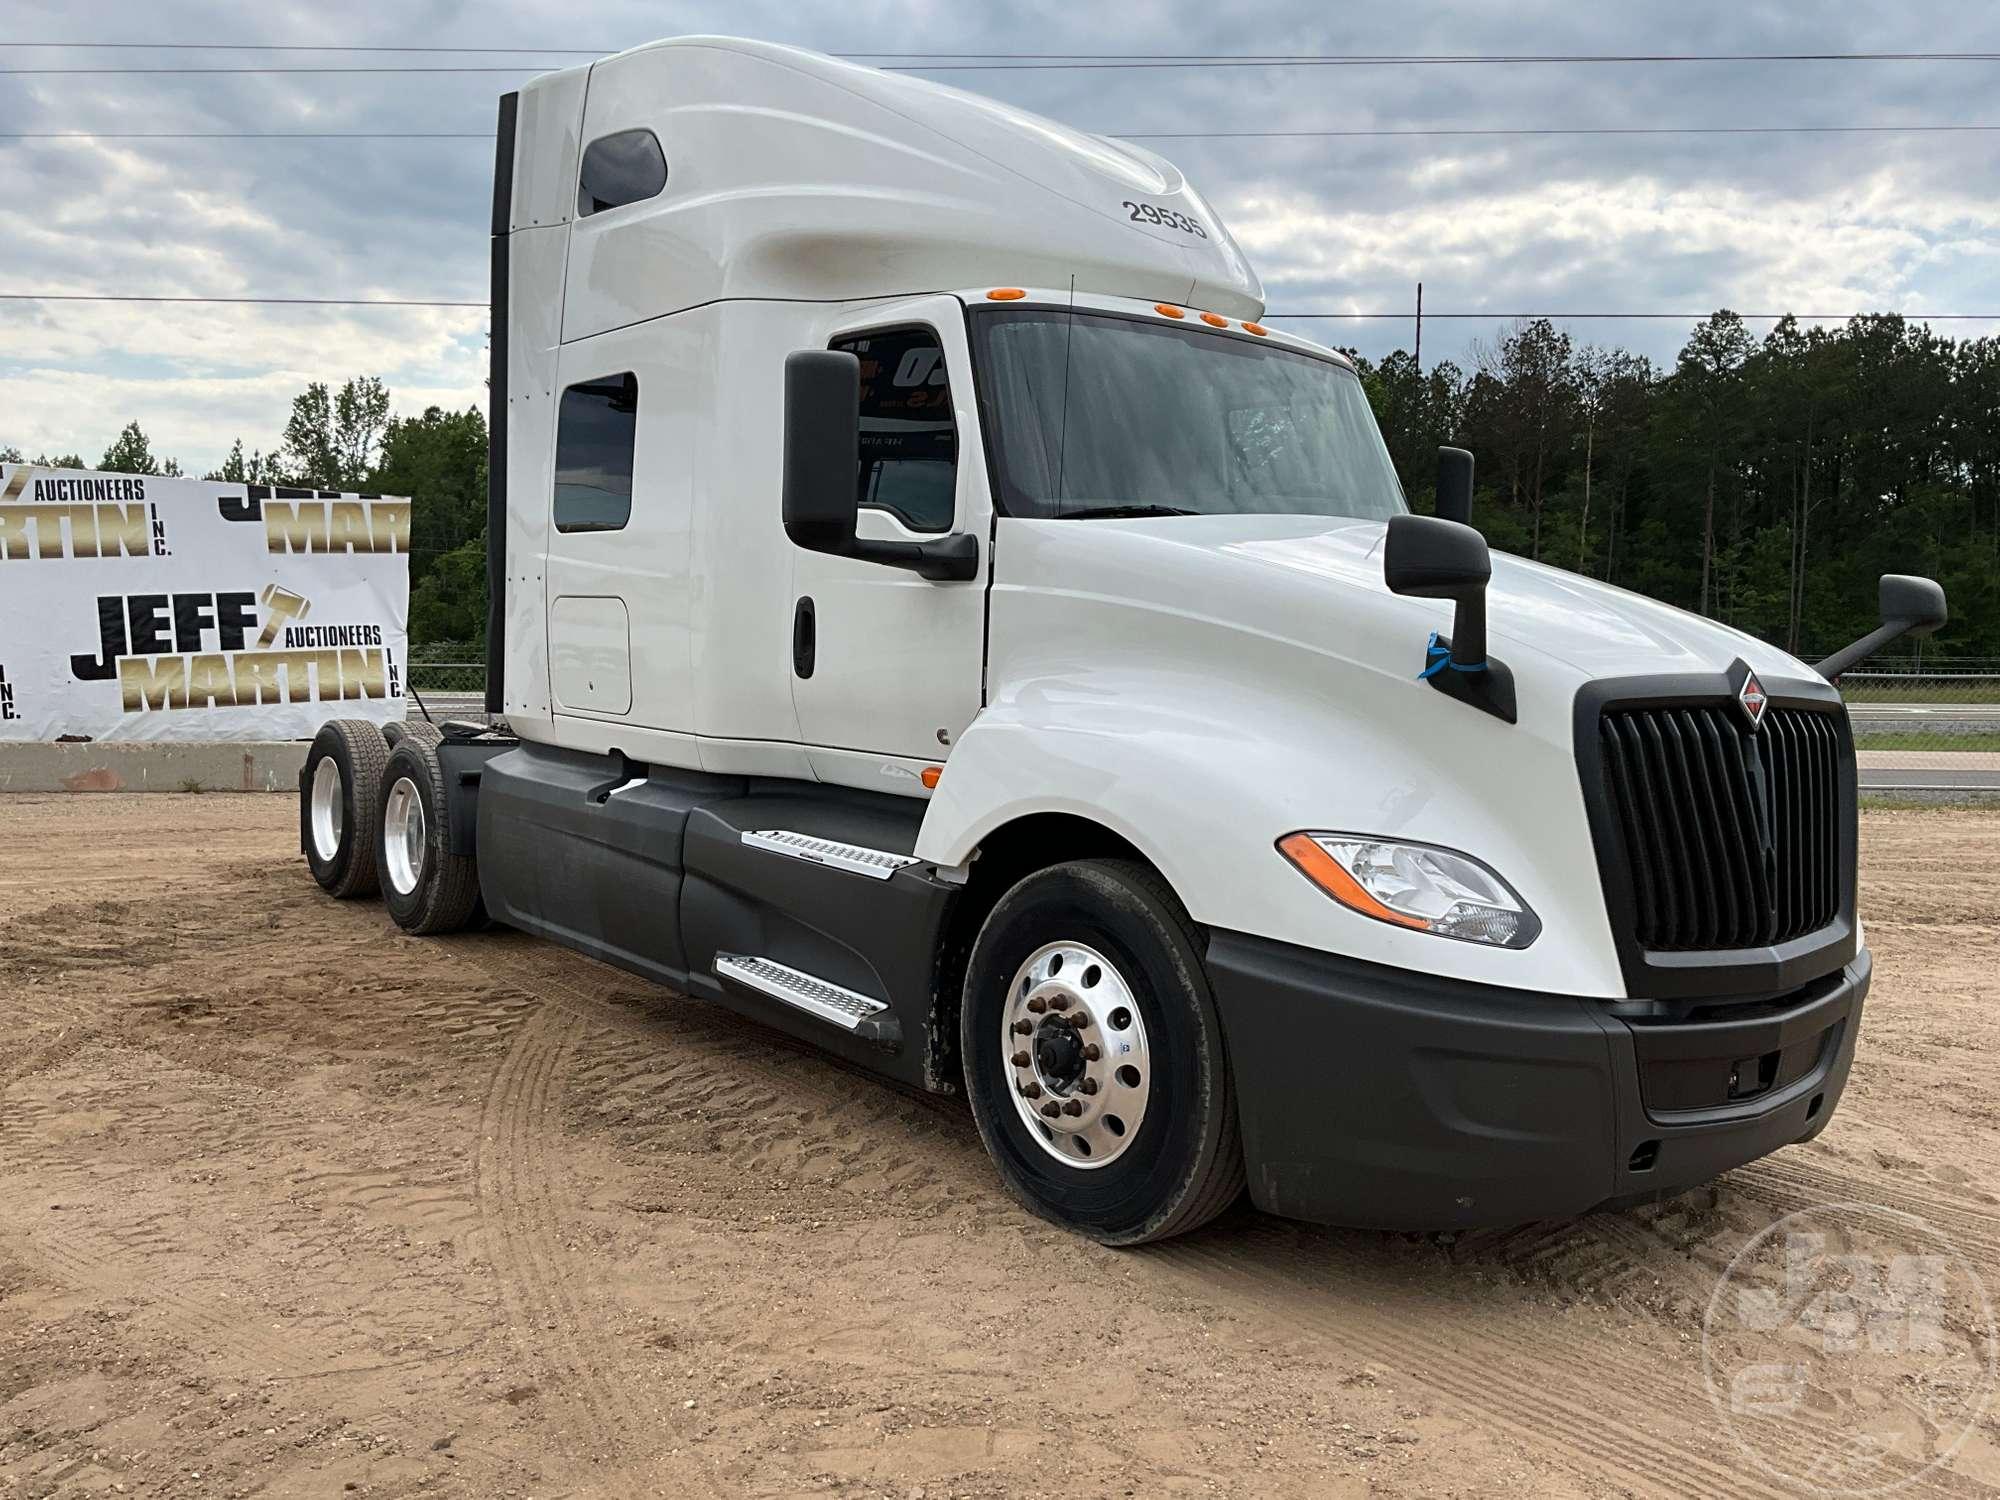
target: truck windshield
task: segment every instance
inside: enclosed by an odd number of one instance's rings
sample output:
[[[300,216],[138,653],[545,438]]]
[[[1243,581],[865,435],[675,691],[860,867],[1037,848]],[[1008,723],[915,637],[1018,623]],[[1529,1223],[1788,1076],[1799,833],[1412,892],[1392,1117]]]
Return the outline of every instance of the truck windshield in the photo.
[[[983,309],[974,320],[982,405],[1005,512],[1023,518],[1074,518],[1198,514],[1289,514],[1386,519],[1408,508],[1359,379],[1346,366],[1242,336],[1216,334],[1163,322],[1055,309]]]

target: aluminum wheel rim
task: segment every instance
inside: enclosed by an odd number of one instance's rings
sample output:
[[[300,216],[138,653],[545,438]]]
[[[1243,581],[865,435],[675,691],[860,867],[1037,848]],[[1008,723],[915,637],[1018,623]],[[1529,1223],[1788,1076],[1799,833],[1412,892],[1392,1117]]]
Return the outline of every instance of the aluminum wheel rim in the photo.
[[[1032,953],[1014,974],[1003,1011],[1001,1044],[1008,1089],[1029,1135],[1046,1154],[1074,1169],[1095,1170],[1116,1161],[1136,1139],[1150,1099],[1152,1072],[1146,1028],[1128,981],[1106,957],[1086,944],[1066,941],[1048,944]]]
[[[407,896],[415,891],[422,878],[427,850],[427,826],[423,803],[413,780],[402,776],[393,784],[384,808],[384,854],[387,875],[396,894]]]
[[[313,776],[310,807],[310,828],[314,850],[323,863],[336,859],[341,847],[345,809],[344,789],[340,769],[332,757],[326,756],[319,761]]]

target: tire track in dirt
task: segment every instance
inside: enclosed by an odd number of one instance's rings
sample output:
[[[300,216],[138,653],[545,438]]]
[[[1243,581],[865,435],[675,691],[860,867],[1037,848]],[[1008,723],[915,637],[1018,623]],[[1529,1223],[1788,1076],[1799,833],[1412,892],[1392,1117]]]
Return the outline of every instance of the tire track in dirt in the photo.
[[[795,1174],[821,1171],[820,1185],[857,1191],[894,1190],[898,1204],[918,1214],[966,1196],[965,1175],[942,1171],[929,1152],[911,1152],[909,1133],[924,1135],[926,1147],[956,1143],[969,1162],[984,1161],[959,1101],[906,1091],[744,1017],[660,988],[678,1007],[670,1019],[647,1015],[587,990],[580,981],[600,972],[634,984],[609,966],[531,940],[508,946],[504,962],[491,951],[469,955],[499,983],[526,990],[571,1018],[639,1044],[593,1058],[591,1082],[600,1097],[643,1079],[644,1098],[634,1102],[645,1112],[715,1125],[711,1141],[728,1162]],[[826,1082],[850,1085],[830,1093]]]
[[[1988,1271],[2000,1271],[2000,1214],[1985,1211],[1961,1198],[1945,1196],[1905,1177],[1859,1167],[1770,1157],[1729,1174],[1725,1181],[1786,1214],[1807,1208],[1850,1202],[1889,1209],[1915,1216],[1944,1233],[1967,1259]]]
[[[624,1453],[649,1426],[600,1352],[605,1335],[582,1302],[560,1230],[576,1213],[551,1164],[551,1147],[559,1143],[565,1074],[582,1022],[572,1015],[544,1006],[514,1031],[512,1045],[494,1074],[482,1109],[477,1165],[478,1198],[488,1253],[497,1271],[510,1318],[528,1357],[544,1369],[540,1394],[567,1417],[559,1426],[591,1449]]]
[[[1797,1500],[1794,1492],[1768,1484],[1700,1451],[1701,1433],[1715,1421],[1712,1410],[1702,1406],[1698,1419],[1685,1401],[1667,1402],[1658,1388],[1657,1367],[1649,1358],[1619,1359],[1615,1367],[1596,1366],[1588,1380],[1546,1361],[1540,1351],[1488,1324],[1477,1341],[1452,1343],[1426,1332],[1428,1309],[1397,1309],[1398,1297],[1356,1296],[1356,1288],[1327,1285],[1323,1270],[1300,1267],[1307,1254],[1288,1238],[1315,1233],[1255,1220],[1228,1225],[1226,1244],[1213,1233],[1168,1243],[1144,1254],[1168,1267],[1195,1294],[1253,1323],[1279,1329],[1313,1328],[1434,1397],[1476,1424],[1525,1434],[1629,1495],[1664,1500],[1708,1500],[1717,1495],[1745,1495],[1767,1500]],[[1623,1405],[1612,1393],[1621,1389],[1648,1392],[1644,1405]],[[1663,1436],[1659,1430],[1675,1417],[1681,1430]]]

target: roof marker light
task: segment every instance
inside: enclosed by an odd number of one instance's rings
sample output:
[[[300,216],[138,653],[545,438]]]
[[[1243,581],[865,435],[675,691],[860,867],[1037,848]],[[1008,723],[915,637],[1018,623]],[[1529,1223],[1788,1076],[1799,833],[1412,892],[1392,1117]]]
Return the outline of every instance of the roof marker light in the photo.
[[[1244,330],[1254,335],[1262,337],[1268,335],[1269,330],[1257,323],[1246,321],[1241,324]]]
[[[1202,312],[1199,316],[1204,323],[1217,328],[1225,328],[1229,326],[1229,320],[1211,312]]]
[[[1164,304],[1155,304],[1155,311],[1164,316],[1174,319],[1182,319],[1185,315],[1183,310],[1172,305]]]
[[[1026,295],[1026,290],[1019,288],[995,288],[986,293],[988,300],[1009,301],[1023,299]]]

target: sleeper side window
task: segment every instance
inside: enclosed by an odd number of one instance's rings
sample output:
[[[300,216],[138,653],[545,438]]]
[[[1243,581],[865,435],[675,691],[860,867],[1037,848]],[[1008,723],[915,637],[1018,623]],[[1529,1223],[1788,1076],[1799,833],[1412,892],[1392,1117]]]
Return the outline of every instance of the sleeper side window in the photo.
[[[576,384],[564,389],[559,407],[554,486],[554,523],[559,532],[611,531],[624,528],[629,522],[636,441],[637,375],[627,372]]]
[[[831,344],[834,349],[855,354],[860,360],[860,412],[858,504],[887,510],[914,531],[949,531],[955,515],[956,433],[944,351],[934,330],[922,327],[907,327],[842,338]]]
[[[584,153],[580,169],[577,214],[579,218],[652,197],[663,191],[667,178],[667,164],[656,136],[648,129],[634,129],[607,135],[591,143]]]

